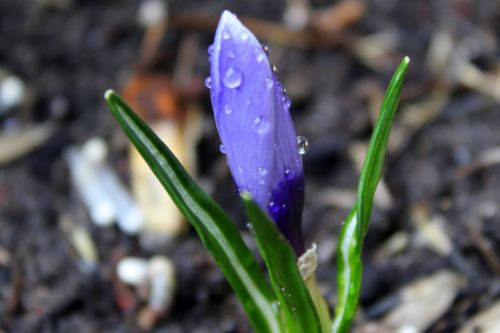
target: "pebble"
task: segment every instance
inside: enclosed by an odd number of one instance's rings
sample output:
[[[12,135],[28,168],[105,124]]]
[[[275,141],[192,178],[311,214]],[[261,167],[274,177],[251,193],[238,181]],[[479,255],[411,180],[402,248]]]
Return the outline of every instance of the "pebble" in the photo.
[[[145,0],[140,3],[138,10],[137,17],[138,22],[144,27],[148,27],[156,25],[166,21],[168,16],[168,8],[165,1],[159,0]]]
[[[119,279],[126,284],[138,287],[142,286],[146,282],[148,274],[148,261],[142,258],[129,256],[130,257],[125,257],[120,260],[117,265],[116,272]]]
[[[70,171],[73,184],[81,197],[89,212],[90,217],[95,224],[103,227],[112,225],[114,220],[122,231],[128,234],[136,234],[141,231],[143,224],[143,218],[138,206],[125,186],[124,186],[115,172],[105,161],[107,156],[107,144],[100,138],[93,138],[86,142],[81,148],[75,147],[71,147],[66,153],[66,158]]]
[[[148,304],[149,308],[159,312],[166,311],[172,303],[176,285],[175,272],[175,268],[171,260],[164,256],[155,256],[149,261],[148,272],[150,290]]]
[[[25,96],[25,87],[23,81],[16,76],[12,75],[9,75],[0,80],[0,115],[3,115],[11,110],[15,107],[21,104]]]

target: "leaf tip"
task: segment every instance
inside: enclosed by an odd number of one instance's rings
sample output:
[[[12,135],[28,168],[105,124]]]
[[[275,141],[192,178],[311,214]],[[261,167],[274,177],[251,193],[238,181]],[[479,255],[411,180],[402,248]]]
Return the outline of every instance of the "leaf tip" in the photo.
[[[251,195],[250,192],[246,191],[241,191],[240,194],[240,196],[244,202],[249,202],[253,200]]]
[[[109,103],[115,96],[116,98],[116,94],[114,90],[112,89],[108,89],[104,94],[104,95],[105,100]]]

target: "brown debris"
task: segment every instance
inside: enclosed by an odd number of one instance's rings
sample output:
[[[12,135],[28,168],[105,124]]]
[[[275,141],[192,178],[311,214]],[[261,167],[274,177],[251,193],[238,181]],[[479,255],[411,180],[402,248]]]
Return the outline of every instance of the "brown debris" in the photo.
[[[329,35],[340,32],[346,28],[355,24],[363,17],[366,11],[366,5],[364,1],[358,0],[342,0],[326,8],[312,12],[310,23],[311,28],[322,34]]]

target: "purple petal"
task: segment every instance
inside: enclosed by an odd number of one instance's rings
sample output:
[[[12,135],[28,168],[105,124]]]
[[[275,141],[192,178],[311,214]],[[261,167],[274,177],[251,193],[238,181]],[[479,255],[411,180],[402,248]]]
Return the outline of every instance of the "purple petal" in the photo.
[[[269,64],[260,44],[252,33],[240,23],[234,14],[225,11],[222,15],[217,29],[211,55],[211,97],[215,115],[216,126],[225,149],[229,165],[236,183],[240,190],[248,190],[259,205],[266,207],[269,198],[271,171],[273,164],[273,151],[275,119],[274,110],[274,91],[266,86],[265,79],[273,79]]]
[[[301,158],[297,150],[296,136],[289,111],[290,99],[283,90],[281,85],[272,72],[267,56],[256,38],[232,13],[225,11],[222,15],[216,32],[214,44],[208,49],[211,54],[211,97],[215,115],[216,125],[227,156],[229,166],[238,188],[250,192],[262,209],[267,210],[282,232],[298,253],[303,252],[303,243],[301,233],[301,218],[304,196],[304,182]]]
[[[302,229],[301,224],[304,199],[304,181],[302,160],[297,148],[297,138],[289,110],[290,100],[278,80],[275,80],[274,88],[276,101],[275,106],[276,127],[275,127],[274,172],[274,177],[270,203],[268,209],[271,216],[297,253],[300,254],[304,252],[304,245],[302,237]]]

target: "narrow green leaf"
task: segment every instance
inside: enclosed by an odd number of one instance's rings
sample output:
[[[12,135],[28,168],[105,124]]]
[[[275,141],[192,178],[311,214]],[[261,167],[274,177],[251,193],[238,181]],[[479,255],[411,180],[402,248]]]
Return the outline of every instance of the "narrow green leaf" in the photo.
[[[344,222],[337,247],[337,267],[338,301],[335,311],[333,326],[333,333],[347,333],[357,310],[361,288],[362,274],[362,250],[363,240],[368,228],[375,192],[381,176],[385,154],[390,132],[397,107],[402,86],[410,59],[406,56],[396,70],[388,86],[370,142],[358,185],[357,199],[354,207]]]
[[[344,222],[339,238],[337,249],[337,304],[335,308],[335,315],[333,323],[333,333],[347,333],[356,313],[358,303],[361,289],[362,273],[363,268],[361,258],[362,245],[359,241],[359,236],[361,233],[361,225],[356,217],[356,210],[354,207]]]
[[[280,307],[283,311],[287,327],[287,332],[292,333],[298,333],[309,332],[307,333],[321,332],[321,324],[314,304],[311,298],[298,269],[295,255],[289,244],[281,233],[267,215],[258,206],[252,199],[248,192],[243,192],[241,196],[245,206],[247,214],[256,237],[257,243],[264,260],[270,276],[273,287],[280,303]]]
[[[265,332],[274,333],[280,331],[280,325],[279,318],[274,306],[276,299],[271,288],[267,284],[265,278],[253,256],[241,237],[236,227],[225,213],[196,183],[188,174],[173,154],[154,133],[131,109],[117,94],[110,90],[105,93],[105,99],[113,114],[126,134],[141,154],[179,209],[194,227],[205,245],[212,255],[236,293],[248,316],[251,324],[256,332]]]
[[[357,214],[358,218],[361,222],[363,235],[366,234],[372,209],[373,199],[378,183],[381,177],[387,144],[398,104],[401,90],[409,63],[409,58],[405,57],[396,70],[390,82],[382,103],[381,107],[369,145],[367,153],[361,173],[358,186],[357,203]]]

